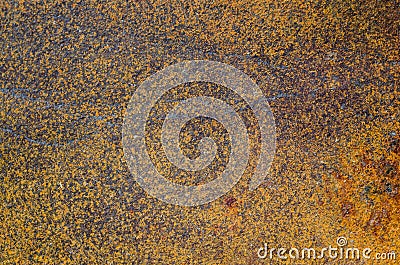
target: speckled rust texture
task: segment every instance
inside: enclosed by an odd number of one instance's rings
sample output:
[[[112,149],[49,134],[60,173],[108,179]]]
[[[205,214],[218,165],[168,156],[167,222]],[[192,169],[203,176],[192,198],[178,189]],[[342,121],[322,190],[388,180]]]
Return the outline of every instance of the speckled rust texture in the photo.
[[[399,214],[400,206],[400,175],[399,1],[196,1],[83,1],[79,2],[39,1],[0,1],[0,264],[270,264],[270,260],[258,260],[257,251],[266,241],[273,247],[322,247],[334,245],[338,236],[345,236],[353,247],[369,247],[377,251],[400,250]],[[277,154],[265,183],[253,192],[248,190],[248,182],[256,164],[257,143],[245,174],[232,191],[214,202],[198,207],[182,207],[166,204],[146,194],[133,179],[122,156],[121,133],[124,112],[133,92],[147,77],[170,64],[192,59],[208,59],[233,65],[253,78],[268,99],[276,120],[277,138]],[[223,170],[227,146],[223,127],[211,120],[198,119],[189,124],[182,133],[183,148],[188,155],[195,155],[194,144],[207,132],[221,144],[219,160],[207,171],[212,175]],[[164,98],[170,102],[202,87],[198,83],[188,87],[182,87]],[[178,182],[198,183],[210,180],[182,174],[169,175],[165,168],[166,176]],[[315,264],[372,264],[373,261],[350,261],[322,259]],[[149,149],[162,169],[165,164],[156,158],[156,144],[150,142]],[[158,113],[168,107],[166,101],[153,110]],[[210,90],[221,94],[224,89],[213,86]],[[157,135],[157,131],[149,131],[148,140]],[[296,264],[308,264],[312,261],[299,260]],[[295,264],[290,260],[272,262]],[[251,128],[252,115],[247,114]]]

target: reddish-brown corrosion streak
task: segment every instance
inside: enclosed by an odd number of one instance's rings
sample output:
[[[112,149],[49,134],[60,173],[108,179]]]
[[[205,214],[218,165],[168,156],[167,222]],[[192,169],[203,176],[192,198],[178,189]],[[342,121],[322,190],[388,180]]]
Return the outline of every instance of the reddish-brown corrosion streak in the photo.
[[[229,197],[225,200],[225,204],[229,207],[231,207],[235,206],[235,205],[237,201],[237,199],[233,197]]]

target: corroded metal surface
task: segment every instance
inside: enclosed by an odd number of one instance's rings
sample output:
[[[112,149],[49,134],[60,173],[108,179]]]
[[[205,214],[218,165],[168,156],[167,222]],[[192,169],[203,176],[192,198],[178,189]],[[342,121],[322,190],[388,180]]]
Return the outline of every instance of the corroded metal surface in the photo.
[[[336,245],[340,236],[346,237],[348,246],[373,249],[373,253],[395,251],[400,255],[399,227],[400,179],[399,5],[394,1],[140,1],[84,1],[75,3],[12,1],[1,1],[0,76],[0,264],[271,264],[270,258],[259,258],[257,252],[266,242],[271,248],[310,247],[321,248]],[[260,133],[254,114],[243,99],[223,86],[207,83],[190,83],[173,88],[159,100],[150,113],[145,137],[148,153],[158,172],[171,181],[185,185],[198,185],[211,181],[223,172],[229,159],[230,145],[226,128],[214,119],[198,117],[185,124],[179,136],[183,153],[191,159],[198,157],[198,145],[204,137],[213,138],[218,155],[208,167],[197,172],[188,172],[172,166],[165,155],[160,155],[162,120],[181,100],[195,96],[209,96],[226,100],[239,114],[249,132],[249,162],[240,181],[224,196],[205,205],[186,207],[167,204],[147,194],[135,181],[124,158],[122,143],[123,118],[131,97],[143,81],[161,69],[186,60],[211,60],[231,65],[253,78],[268,100],[276,125],[276,155],[264,183],[254,190],[249,189],[249,182],[256,168],[260,151],[259,141]],[[376,260],[338,260],[325,257],[315,260],[316,264],[375,264]],[[281,260],[275,254],[272,263],[310,264],[310,260]]]

